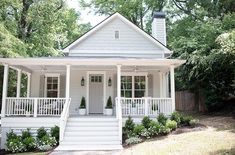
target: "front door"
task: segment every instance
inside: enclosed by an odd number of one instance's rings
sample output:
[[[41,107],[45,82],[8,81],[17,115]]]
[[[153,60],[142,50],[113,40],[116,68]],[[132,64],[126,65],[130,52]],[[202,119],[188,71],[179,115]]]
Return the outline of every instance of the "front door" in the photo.
[[[103,114],[103,81],[103,75],[101,74],[90,74],[89,77],[89,113],[92,114]]]

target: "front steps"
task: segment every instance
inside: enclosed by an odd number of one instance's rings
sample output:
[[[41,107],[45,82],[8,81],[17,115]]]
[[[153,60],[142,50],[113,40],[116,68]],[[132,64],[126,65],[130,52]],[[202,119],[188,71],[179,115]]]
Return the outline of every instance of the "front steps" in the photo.
[[[118,127],[118,121],[116,118],[108,117],[91,117],[87,116],[89,117],[73,117],[69,118],[66,127],[64,137],[64,139],[56,149],[57,150],[117,150],[122,149],[122,145],[120,143],[118,133],[119,128]]]

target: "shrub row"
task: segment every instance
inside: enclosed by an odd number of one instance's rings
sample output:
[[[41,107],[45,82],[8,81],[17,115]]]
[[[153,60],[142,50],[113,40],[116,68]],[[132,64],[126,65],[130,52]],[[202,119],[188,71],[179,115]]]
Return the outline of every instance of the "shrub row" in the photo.
[[[46,133],[48,132],[42,127],[37,130],[37,136],[35,137],[34,138],[30,132],[30,128],[24,131],[23,130],[21,135],[18,135],[11,130],[11,132],[7,133],[7,138],[6,143],[7,151],[14,152],[12,153],[21,152],[33,151],[37,150],[42,151],[46,151],[52,149],[52,147],[58,145],[59,139],[59,127],[57,126],[51,128],[50,133]]]
[[[154,137],[158,135],[164,135],[169,134],[173,129],[174,131],[177,127],[186,126],[192,126],[194,127],[197,123],[198,121],[194,119],[190,116],[184,116],[177,112],[173,112],[170,118],[168,118],[163,114],[159,114],[157,118],[158,119],[152,119],[152,121],[149,117],[145,116],[142,120],[141,124],[136,124],[134,123],[132,118],[129,116],[125,123],[125,125],[123,128],[123,138],[125,141],[126,145],[139,143],[141,142],[145,139],[150,139],[148,138]]]

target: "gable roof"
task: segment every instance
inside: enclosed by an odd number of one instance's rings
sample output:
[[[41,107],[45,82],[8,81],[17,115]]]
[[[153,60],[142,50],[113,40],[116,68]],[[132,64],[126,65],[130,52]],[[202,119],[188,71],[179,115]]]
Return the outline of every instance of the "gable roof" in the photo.
[[[91,35],[95,32],[103,27],[113,20],[114,18],[118,18],[122,20],[125,23],[142,35],[146,37],[147,39],[155,44],[164,50],[164,53],[173,53],[167,47],[155,38],[147,33],[143,30],[131,22],[123,16],[117,12],[113,14],[105,19],[90,30],[84,34],[76,40],[64,48],[63,51],[64,53],[68,53],[70,48],[71,48],[85,39]]]

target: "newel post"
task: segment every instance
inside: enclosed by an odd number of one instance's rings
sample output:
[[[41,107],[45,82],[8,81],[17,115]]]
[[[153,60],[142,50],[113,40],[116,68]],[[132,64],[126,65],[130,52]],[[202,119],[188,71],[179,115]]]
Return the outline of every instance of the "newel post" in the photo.
[[[149,105],[149,100],[150,98],[149,97],[145,97],[144,100],[145,114],[145,116],[148,116],[149,110],[148,111]]]
[[[3,83],[2,98],[2,106],[1,117],[5,117],[6,100],[7,96],[8,86],[8,79],[9,69],[9,65],[5,64],[4,67],[4,72]]]
[[[36,98],[34,98],[34,117],[37,117],[37,111],[38,103],[38,99]]]

